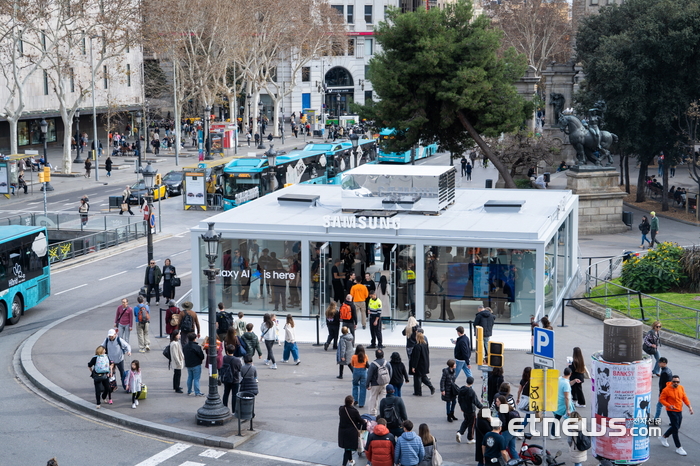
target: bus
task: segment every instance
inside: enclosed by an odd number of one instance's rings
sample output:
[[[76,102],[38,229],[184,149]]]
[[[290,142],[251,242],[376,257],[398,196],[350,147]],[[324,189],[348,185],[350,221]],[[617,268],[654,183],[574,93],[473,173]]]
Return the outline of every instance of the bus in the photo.
[[[47,230],[43,227],[12,225],[0,227],[0,331],[2,331],[7,323],[14,324],[18,322],[25,311],[37,305],[50,296],[50,273]]]
[[[224,210],[228,210],[239,205],[291,184],[303,183],[312,184],[339,184],[341,173],[351,168],[368,163],[376,163],[377,145],[375,139],[359,139],[358,148],[353,154],[352,142],[346,140],[324,143],[309,143],[302,149],[280,154],[275,157],[274,166],[270,167],[267,155],[239,158],[231,161],[223,170],[224,184],[223,202]]]
[[[388,129],[386,128],[380,131],[379,140],[379,152],[377,160],[380,163],[397,163],[404,164],[411,163],[411,149],[403,152],[387,152],[382,150],[382,141],[394,138],[396,133],[395,129]],[[435,142],[427,145],[419,144],[416,149],[415,158],[416,161],[433,155],[438,151],[438,146]]]

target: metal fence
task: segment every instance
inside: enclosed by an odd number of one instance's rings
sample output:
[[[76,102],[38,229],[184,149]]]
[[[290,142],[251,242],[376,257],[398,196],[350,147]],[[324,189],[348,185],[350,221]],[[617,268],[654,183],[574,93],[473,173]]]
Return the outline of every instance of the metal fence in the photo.
[[[131,223],[110,230],[102,231],[77,238],[49,245],[49,260],[51,264],[60,262],[100,251],[100,250],[138,239],[147,235],[146,222],[142,220],[137,223]]]
[[[79,213],[77,212],[50,212],[45,215],[42,213],[25,213],[0,219],[0,226],[18,225],[29,226],[44,226],[48,229],[63,230],[98,231],[103,231],[112,230],[123,227],[143,223],[143,219],[141,215],[105,215],[99,212],[88,214],[87,221],[83,221]]]

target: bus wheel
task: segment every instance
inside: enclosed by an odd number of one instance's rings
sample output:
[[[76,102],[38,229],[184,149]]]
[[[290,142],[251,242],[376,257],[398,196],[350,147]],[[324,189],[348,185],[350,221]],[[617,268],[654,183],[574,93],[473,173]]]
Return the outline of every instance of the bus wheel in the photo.
[[[0,332],[3,330],[6,324],[7,320],[7,311],[6,307],[4,303],[0,302]]]
[[[9,324],[13,325],[19,322],[20,319],[23,314],[23,305],[22,300],[19,294],[16,294],[13,300],[12,305],[12,316],[9,320]]]

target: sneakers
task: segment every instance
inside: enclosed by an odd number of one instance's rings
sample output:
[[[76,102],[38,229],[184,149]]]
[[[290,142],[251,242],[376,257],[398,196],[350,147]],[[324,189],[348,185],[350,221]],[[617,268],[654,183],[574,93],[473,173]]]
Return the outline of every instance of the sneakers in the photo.
[[[665,437],[661,436],[660,435],[659,439],[661,443],[664,447],[669,447],[669,445],[668,441]]]
[[[136,409],[136,403],[134,402],[131,407],[133,408],[131,409]]]
[[[265,365],[269,366],[270,364],[270,360],[266,360],[268,359],[264,360],[263,364],[264,362],[264,366]]]
[[[324,343],[324,351],[327,351],[329,346],[329,344],[328,343]]]
[[[353,466],[355,465],[355,461],[354,460],[350,460],[345,464],[348,466]]]
[[[96,409],[100,409],[101,407],[101,405],[96,405]]]
[[[466,443],[468,444],[472,444],[476,443],[476,440],[474,439],[468,439]]]
[[[138,398],[136,401],[135,399],[135,403],[137,407],[139,404]]]
[[[109,403],[110,405],[114,403],[113,402],[112,399],[109,399],[108,401],[108,405]]]
[[[584,404],[580,404],[576,403],[575,406],[578,408],[584,408],[587,406]]]
[[[300,365],[301,361],[299,360],[298,359],[295,363],[295,365],[298,365],[296,366]]]
[[[460,443],[462,442],[461,438],[461,434],[462,433],[458,432],[456,434],[456,440],[459,444]]]
[[[270,369],[272,369],[276,370],[277,369],[277,365],[276,364],[272,364],[271,366],[270,364]]]
[[[289,361],[287,360],[282,360],[281,362],[283,363],[287,363]]]
[[[676,449],[676,453],[682,456],[687,456],[687,454],[685,450],[681,447],[680,447]]]
[[[556,440],[562,438],[559,436],[550,435],[549,438],[551,440]]]

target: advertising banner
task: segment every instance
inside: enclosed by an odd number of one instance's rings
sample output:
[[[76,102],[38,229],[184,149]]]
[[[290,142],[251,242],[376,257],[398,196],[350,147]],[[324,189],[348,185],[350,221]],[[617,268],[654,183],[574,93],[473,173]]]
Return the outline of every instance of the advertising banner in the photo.
[[[187,172],[185,175],[185,198],[184,200],[185,206],[189,206],[193,205],[198,206],[203,206],[206,204],[205,177],[203,173]]]

